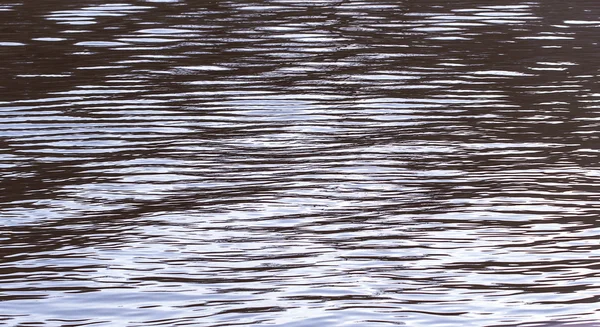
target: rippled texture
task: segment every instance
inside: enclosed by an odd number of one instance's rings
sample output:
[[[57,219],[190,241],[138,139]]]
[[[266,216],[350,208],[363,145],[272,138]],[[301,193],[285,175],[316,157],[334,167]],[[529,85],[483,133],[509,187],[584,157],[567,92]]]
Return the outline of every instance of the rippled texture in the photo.
[[[247,1],[123,0],[117,4],[89,0],[17,2],[0,4],[0,146],[0,322],[10,326],[395,326],[600,326],[600,186],[600,118],[599,61],[600,4],[594,1],[309,1]]]

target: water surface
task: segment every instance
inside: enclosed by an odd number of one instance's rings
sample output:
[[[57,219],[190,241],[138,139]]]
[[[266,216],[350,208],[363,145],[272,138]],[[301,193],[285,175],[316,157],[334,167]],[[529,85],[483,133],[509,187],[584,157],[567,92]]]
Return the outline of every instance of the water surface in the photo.
[[[117,2],[51,0],[32,3],[17,0],[0,5],[0,220],[0,322],[8,326],[459,326],[600,326],[600,186],[599,4],[592,1],[385,1],[381,0],[247,1],[124,0]]]

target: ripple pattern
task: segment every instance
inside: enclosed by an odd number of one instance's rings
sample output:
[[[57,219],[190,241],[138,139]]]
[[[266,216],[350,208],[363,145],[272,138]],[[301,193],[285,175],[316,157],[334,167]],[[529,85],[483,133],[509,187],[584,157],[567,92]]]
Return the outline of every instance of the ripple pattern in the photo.
[[[12,326],[343,326],[600,326],[600,219],[600,148],[600,108],[598,35],[600,6],[594,2],[462,1],[310,0],[229,1],[125,0],[118,4],[53,0],[35,5],[20,1],[0,5],[0,58],[5,63],[0,86],[0,322]]]

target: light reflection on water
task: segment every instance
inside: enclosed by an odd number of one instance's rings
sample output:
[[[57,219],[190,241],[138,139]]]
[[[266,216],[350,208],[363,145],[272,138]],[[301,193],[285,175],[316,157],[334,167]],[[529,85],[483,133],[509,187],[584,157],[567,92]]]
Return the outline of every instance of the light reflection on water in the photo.
[[[0,5],[0,57],[6,65],[0,81],[0,248],[0,322],[10,325],[87,326],[267,325],[272,326],[598,326],[598,203],[598,50],[599,6],[589,0],[572,3],[503,1],[494,5],[477,1],[402,3],[387,1],[223,1],[195,4],[179,1],[132,1],[109,5],[91,1],[74,3],[55,0],[36,5],[18,2]]]

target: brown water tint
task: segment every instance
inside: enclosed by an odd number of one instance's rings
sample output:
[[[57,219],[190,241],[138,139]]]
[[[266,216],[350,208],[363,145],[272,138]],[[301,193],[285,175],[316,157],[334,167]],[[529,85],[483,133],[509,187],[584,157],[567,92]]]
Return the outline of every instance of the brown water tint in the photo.
[[[599,79],[600,3],[593,1],[310,1],[248,1],[122,0],[118,2],[46,0],[30,1],[15,0],[0,4],[0,254],[0,323],[9,326],[489,326],[597,326],[600,319],[600,100]]]

